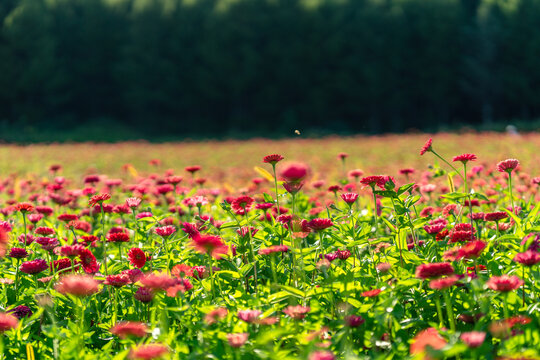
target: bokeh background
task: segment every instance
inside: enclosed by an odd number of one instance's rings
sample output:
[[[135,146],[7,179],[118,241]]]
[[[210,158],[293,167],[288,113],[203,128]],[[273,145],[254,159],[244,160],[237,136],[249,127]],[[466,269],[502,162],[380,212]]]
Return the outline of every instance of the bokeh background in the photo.
[[[274,137],[291,135],[295,129],[312,135],[454,130],[462,127],[501,130],[510,123],[525,131],[538,130],[540,110],[540,0],[6,0],[0,0],[0,139],[7,141],[109,141],[134,139],[169,140],[189,138]]]

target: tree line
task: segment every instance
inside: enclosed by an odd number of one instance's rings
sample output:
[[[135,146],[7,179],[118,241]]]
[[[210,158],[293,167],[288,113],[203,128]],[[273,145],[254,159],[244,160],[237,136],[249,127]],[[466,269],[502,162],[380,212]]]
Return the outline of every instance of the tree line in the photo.
[[[148,136],[164,134],[204,134],[215,136],[238,133],[269,134],[289,133],[293,129],[322,129],[339,132],[380,132],[425,129],[456,124],[484,124],[512,118],[534,119],[540,112],[540,0],[23,0],[1,0],[0,5],[0,123],[16,126],[31,126],[62,131],[84,123],[103,122],[141,130]]]

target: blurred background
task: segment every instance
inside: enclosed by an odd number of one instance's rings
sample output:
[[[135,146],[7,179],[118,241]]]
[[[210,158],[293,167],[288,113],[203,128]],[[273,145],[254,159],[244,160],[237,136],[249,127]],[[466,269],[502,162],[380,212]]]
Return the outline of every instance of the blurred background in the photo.
[[[510,123],[525,131],[540,129],[540,0],[0,0],[0,139],[7,141],[117,141],[143,138],[158,141],[192,138],[290,137],[297,128],[304,134],[313,135],[457,130],[462,128],[502,130]]]

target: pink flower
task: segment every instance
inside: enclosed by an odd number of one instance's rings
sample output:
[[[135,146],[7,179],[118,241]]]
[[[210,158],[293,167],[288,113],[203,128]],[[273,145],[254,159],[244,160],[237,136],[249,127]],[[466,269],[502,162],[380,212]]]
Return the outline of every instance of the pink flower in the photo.
[[[477,156],[473,154],[467,153],[461,155],[453,157],[453,162],[461,161],[464,165],[465,164],[469,161],[473,161],[477,160]]]
[[[28,261],[21,264],[19,270],[27,274],[31,274],[32,275],[37,274],[47,269],[48,267],[47,263],[45,260],[41,259],[35,259],[37,260]]]
[[[228,247],[224,244],[219,236],[211,235],[200,235],[193,237],[191,244],[197,251],[204,254],[208,254],[216,259],[220,259],[222,256],[222,254],[226,254],[228,251]]]
[[[79,297],[84,297],[89,296],[98,292],[98,283],[93,277],[86,275],[80,275],[75,274],[71,275],[67,275],[62,277],[59,282],[56,286],[56,290],[63,294],[70,294]]]
[[[308,360],[335,360],[336,358],[332,352],[325,350],[318,350],[320,351],[316,351],[310,354]]]
[[[465,332],[461,334],[460,338],[468,347],[472,348],[476,348],[482,345],[485,339],[486,333],[484,332],[474,331],[470,331],[472,332]]]
[[[256,321],[260,316],[262,312],[258,310],[241,310],[239,311],[238,312],[238,318],[248,323],[252,323]]]
[[[141,199],[136,197],[131,197],[126,199],[126,205],[131,208],[133,209],[138,207],[140,205],[141,201]]]
[[[343,193],[342,195],[341,193],[341,198],[342,198],[344,202],[350,205],[354,203],[358,198],[358,194],[354,193]]]
[[[316,231],[321,231],[334,225],[332,221],[330,219],[326,218],[315,218],[308,222],[307,225],[310,228]]]
[[[310,308],[309,307],[305,307],[300,305],[294,306],[290,305],[282,311],[287,315],[293,319],[298,320],[302,320],[310,310]]]
[[[170,226],[157,227],[155,230],[156,234],[165,238],[170,236],[171,235],[175,232],[176,232],[176,228],[174,226],[168,225]]]
[[[530,250],[524,251],[526,252],[516,254],[512,261],[514,261],[526,266],[530,267],[539,263],[540,263],[540,255],[538,252]]]
[[[299,182],[306,177],[308,173],[308,169],[307,165],[300,163],[293,163],[295,164],[290,164],[283,169],[280,174],[282,179],[287,182]]]
[[[263,158],[263,162],[268,163],[272,165],[274,165],[280,161],[284,159],[284,157],[278,154],[270,154],[272,155],[268,155]]]
[[[516,159],[508,159],[498,163],[496,167],[499,172],[505,172],[510,173],[514,170],[519,166],[519,161]]]
[[[492,276],[486,283],[489,288],[496,291],[503,292],[507,292],[518,289],[524,282],[516,276],[503,275],[501,276]]]
[[[423,146],[420,152],[420,155],[424,155],[426,152],[431,151],[432,151],[432,140],[430,137]]]
[[[248,333],[229,333],[228,335],[227,333],[227,338],[228,342],[231,347],[237,348],[241,347],[247,342],[249,335]]]
[[[440,290],[448,288],[453,286],[457,283],[458,279],[458,277],[453,275],[448,277],[439,279],[435,279],[431,281],[430,280],[429,286],[431,289],[436,290]]]

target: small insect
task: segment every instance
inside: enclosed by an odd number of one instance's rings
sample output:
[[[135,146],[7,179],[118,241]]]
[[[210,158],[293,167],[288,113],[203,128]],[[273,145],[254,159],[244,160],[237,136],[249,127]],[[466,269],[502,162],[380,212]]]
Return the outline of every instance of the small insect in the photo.
[[[299,130],[296,130],[294,131],[296,135],[300,135],[301,134]]]

